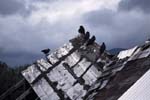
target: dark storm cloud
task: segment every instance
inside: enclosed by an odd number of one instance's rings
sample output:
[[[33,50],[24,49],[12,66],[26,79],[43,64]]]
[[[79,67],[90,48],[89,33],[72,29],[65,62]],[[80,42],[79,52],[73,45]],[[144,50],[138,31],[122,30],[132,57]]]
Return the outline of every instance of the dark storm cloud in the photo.
[[[52,21],[53,19],[48,20],[50,16],[48,18],[44,15],[42,11],[47,9],[38,6],[43,6],[46,4],[46,8],[52,4],[53,0],[31,0],[29,5],[25,5],[23,2],[21,3],[16,0],[0,0],[0,15],[9,15],[6,17],[0,16],[0,61],[6,61],[7,63],[12,65],[28,63],[37,59],[41,58],[43,54],[40,51],[45,48],[49,48],[53,50],[59,47],[68,42],[68,40],[75,36],[77,33],[78,26],[82,23],[91,33],[91,35],[96,35],[97,41],[99,43],[106,42],[107,46],[107,49],[118,47],[116,48],[127,48],[143,42],[150,34],[150,14],[143,13],[133,9],[133,11],[127,11],[129,10],[123,11],[124,10],[115,11],[108,9],[100,9],[93,11],[87,13],[82,16],[82,14],[76,18],[68,17],[68,20],[61,17],[55,22]],[[16,14],[29,15],[25,18]],[[30,14],[31,10],[34,12]],[[62,6],[60,2],[60,6]]]
[[[23,2],[20,2],[16,0],[0,0],[0,13],[1,15],[5,15],[16,14],[17,13],[25,10],[25,4],[24,6]]]
[[[101,25],[106,26],[104,25],[108,25],[108,26],[112,24],[114,19],[113,19],[115,15],[115,12],[111,11],[113,10],[104,9],[100,11],[99,10],[97,11],[93,11],[84,15],[84,19],[90,24],[92,24],[93,27],[97,27]]]
[[[3,51],[5,52],[0,52],[0,61],[6,62],[10,67],[18,66],[26,64],[31,64],[36,61],[36,60],[42,58],[40,57],[44,57],[42,55],[34,53],[28,52],[18,52],[20,51],[16,52],[10,52],[12,51],[7,52]]]
[[[85,23],[85,25],[87,25],[91,31],[91,32],[95,34],[97,38],[97,41],[101,43],[102,41],[106,42],[108,49],[117,47],[124,48],[129,48],[142,43],[149,37],[150,37],[150,27],[149,29],[150,23],[150,14],[148,14],[136,11],[136,10],[131,12],[126,11],[126,12],[118,10],[118,11],[111,10],[107,9],[100,9],[98,10],[86,13],[83,17],[83,19]]]
[[[56,2],[60,0],[58,0],[31,0],[34,2]]]
[[[119,4],[119,9],[123,10],[127,10],[140,9],[145,12],[150,12],[150,0],[122,0]]]
[[[37,8],[33,5],[32,4],[40,1],[43,2],[50,1],[48,0],[30,0],[28,3],[24,0],[0,0],[0,15],[5,16],[10,16],[16,14],[18,14],[24,17],[26,17],[30,15],[32,11],[37,10]]]
[[[70,34],[75,30],[77,32],[76,27],[73,26],[76,24],[71,24],[66,27],[66,23],[68,23],[71,21],[59,21],[58,23],[52,24],[45,20],[46,19],[41,19],[41,20],[38,24],[34,25],[32,25],[29,21],[29,24],[26,20],[22,20],[22,17],[20,16],[14,16],[14,18],[12,17],[0,18],[0,61],[4,61],[13,66],[20,64],[26,64],[30,63],[35,60],[39,59],[43,57],[43,55],[41,52],[42,49],[49,48],[53,51],[57,48],[68,42],[68,40],[72,38],[74,34]]]

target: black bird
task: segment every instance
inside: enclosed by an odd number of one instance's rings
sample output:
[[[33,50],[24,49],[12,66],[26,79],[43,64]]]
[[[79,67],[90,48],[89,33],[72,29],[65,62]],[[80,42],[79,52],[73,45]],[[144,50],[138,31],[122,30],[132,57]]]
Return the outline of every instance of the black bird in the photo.
[[[91,34],[87,31],[84,37],[84,40],[87,41],[89,39],[90,35]]]
[[[92,45],[96,39],[95,35],[94,37],[93,35],[91,39],[90,38],[87,44],[85,44],[87,45],[85,46]]]
[[[85,35],[85,30],[83,26],[80,26],[79,30],[78,31],[80,34]]]
[[[41,52],[45,53],[43,54],[48,54],[50,51],[49,47],[48,49],[41,50]]]
[[[105,51],[106,47],[105,43],[103,42],[100,48],[100,54],[101,54]]]

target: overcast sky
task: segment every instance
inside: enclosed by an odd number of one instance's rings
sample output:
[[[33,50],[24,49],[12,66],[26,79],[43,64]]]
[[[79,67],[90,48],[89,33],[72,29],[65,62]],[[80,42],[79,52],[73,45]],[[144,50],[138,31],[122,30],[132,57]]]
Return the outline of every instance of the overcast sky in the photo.
[[[97,43],[106,42],[107,49],[116,48],[129,48],[136,45],[144,42],[150,35],[150,0],[0,0],[0,60],[4,61],[10,65],[14,66],[15,65],[19,65],[27,63],[31,63],[33,61],[43,57],[40,51],[45,48],[50,48],[54,50],[65,43],[71,38],[77,35],[77,30],[80,25],[84,25],[87,30],[91,32],[91,34],[96,35]]]

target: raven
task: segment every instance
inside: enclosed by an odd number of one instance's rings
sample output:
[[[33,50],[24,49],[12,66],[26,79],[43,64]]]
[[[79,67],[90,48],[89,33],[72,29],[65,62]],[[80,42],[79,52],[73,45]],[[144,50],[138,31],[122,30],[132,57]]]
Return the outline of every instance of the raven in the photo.
[[[103,42],[100,48],[100,54],[101,54],[105,51],[106,47],[105,43]]]
[[[85,35],[85,30],[83,26],[80,26],[79,30],[78,31],[80,34]]]
[[[44,54],[48,54],[50,51],[50,49],[48,48],[40,51],[44,53]]]
[[[91,34],[87,31],[84,37],[84,40],[87,41],[89,39],[90,35]]]
[[[93,35],[91,39],[89,39],[89,40],[86,45],[86,46],[91,45],[93,44],[96,39],[95,35],[94,37]]]

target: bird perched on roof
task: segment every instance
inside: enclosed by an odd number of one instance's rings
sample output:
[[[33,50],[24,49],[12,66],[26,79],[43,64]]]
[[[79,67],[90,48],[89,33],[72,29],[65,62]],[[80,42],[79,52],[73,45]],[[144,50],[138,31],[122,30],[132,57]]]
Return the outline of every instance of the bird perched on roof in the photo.
[[[100,48],[100,54],[104,53],[104,52],[106,48],[106,46],[104,42],[103,42]]]
[[[94,37],[93,35],[91,39],[89,39],[89,40],[86,45],[86,46],[91,45],[93,44],[96,39],[95,35]]]
[[[91,34],[87,31],[84,37],[84,40],[87,41],[89,39],[90,35]]]
[[[48,48],[40,51],[44,53],[44,54],[48,54],[50,51],[50,49]]]
[[[81,35],[85,35],[85,30],[83,26],[80,26],[79,30],[78,31]]]

